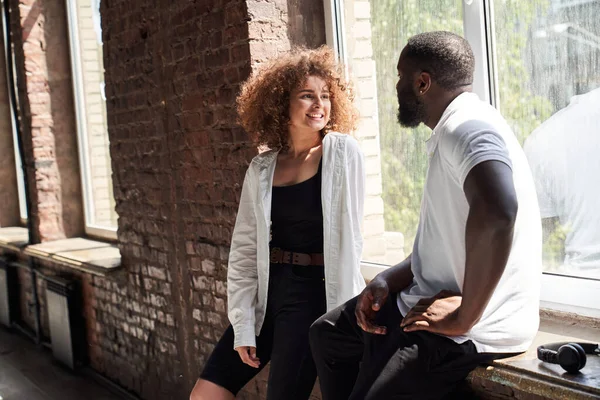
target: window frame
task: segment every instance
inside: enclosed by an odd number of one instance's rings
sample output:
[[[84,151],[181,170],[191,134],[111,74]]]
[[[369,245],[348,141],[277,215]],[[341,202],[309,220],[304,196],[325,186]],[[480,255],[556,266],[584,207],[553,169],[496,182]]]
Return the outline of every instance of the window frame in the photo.
[[[476,59],[476,67],[474,79],[473,90],[481,99],[500,109],[498,72],[495,42],[495,34],[493,0],[463,0],[463,24],[465,37],[471,45]],[[600,318],[600,280],[589,278],[579,278],[543,272],[540,300],[540,306],[545,309],[569,312],[594,318]],[[327,44],[335,50],[339,57],[347,67],[349,58],[345,41],[344,0],[324,0],[326,34]],[[376,274],[391,266],[362,260],[361,270],[365,279],[371,280]]]
[[[19,205],[20,217],[20,221],[23,226],[27,224],[28,217],[26,201],[23,166],[20,153],[19,152],[17,144],[18,139],[17,135],[18,135],[16,128],[16,122],[14,116],[14,110],[11,102],[9,105],[11,117],[11,129],[13,138],[15,159],[15,163],[17,179],[17,188]]]
[[[85,224],[85,231],[87,235],[99,238],[113,240],[117,240],[117,226],[113,227],[102,226],[95,224],[93,214],[95,210],[92,189],[92,185],[91,168],[87,127],[85,98],[83,74],[79,33],[79,26],[77,18],[77,7],[76,0],[65,0],[67,12],[71,67],[73,80],[73,88],[77,130],[79,160],[80,166],[80,174],[82,186]]]

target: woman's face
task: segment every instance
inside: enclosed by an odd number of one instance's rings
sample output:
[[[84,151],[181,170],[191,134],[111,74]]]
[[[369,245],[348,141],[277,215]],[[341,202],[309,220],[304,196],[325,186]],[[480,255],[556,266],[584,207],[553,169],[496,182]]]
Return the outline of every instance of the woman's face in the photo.
[[[322,130],[329,123],[331,106],[329,88],[324,80],[315,76],[309,76],[304,83],[291,92],[289,109],[290,123],[290,130],[308,131],[313,132]]]

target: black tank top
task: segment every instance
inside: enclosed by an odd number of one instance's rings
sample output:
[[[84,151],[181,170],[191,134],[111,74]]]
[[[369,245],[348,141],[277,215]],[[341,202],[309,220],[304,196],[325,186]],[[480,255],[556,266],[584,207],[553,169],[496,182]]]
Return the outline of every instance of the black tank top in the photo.
[[[272,238],[270,247],[279,247],[288,251],[307,253],[323,253],[323,222],[321,196],[321,162],[320,160],[317,173],[307,180],[290,186],[273,186],[271,214],[271,232]]]

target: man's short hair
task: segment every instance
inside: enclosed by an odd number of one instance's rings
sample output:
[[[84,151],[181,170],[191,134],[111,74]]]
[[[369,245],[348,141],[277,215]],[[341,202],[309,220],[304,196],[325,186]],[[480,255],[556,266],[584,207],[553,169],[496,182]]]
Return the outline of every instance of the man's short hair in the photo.
[[[418,34],[410,38],[405,48],[405,56],[413,61],[415,68],[429,73],[434,81],[443,88],[450,90],[463,86],[471,85],[473,81],[474,64],[475,64],[474,56],[470,45],[464,38],[453,33],[445,31],[436,31]]]

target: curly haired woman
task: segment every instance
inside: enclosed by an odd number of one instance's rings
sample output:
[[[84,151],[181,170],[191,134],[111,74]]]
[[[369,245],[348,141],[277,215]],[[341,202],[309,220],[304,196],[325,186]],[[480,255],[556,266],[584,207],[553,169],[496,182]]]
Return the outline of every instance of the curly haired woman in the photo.
[[[360,272],[362,241],[360,230],[363,214],[365,178],[363,155],[356,141],[348,134],[356,128],[357,112],[352,103],[353,96],[332,51],[325,46],[315,50],[299,49],[279,58],[256,73],[243,85],[237,102],[241,124],[259,145],[271,148],[253,159],[246,173],[230,250],[228,272],[228,302],[230,325],[217,344],[191,394],[191,400],[230,400],[270,361],[267,400],[308,399],[317,377],[309,346],[308,331],[314,320],[361,292],[365,284]]]

